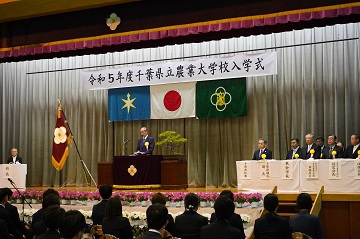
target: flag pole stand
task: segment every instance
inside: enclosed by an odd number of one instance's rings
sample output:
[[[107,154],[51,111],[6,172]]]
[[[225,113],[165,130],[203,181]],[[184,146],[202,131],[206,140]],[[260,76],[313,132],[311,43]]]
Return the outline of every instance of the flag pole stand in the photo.
[[[86,173],[88,173],[88,174],[95,185],[97,188],[97,184],[91,174],[82,158],[78,149],[75,139],[73,137],[73,141],[78,155],[84,171],[85,177],[85,179],[87,186],[90,186],[90,184],[87,180]],[[71,135],[72,137],[73,135],[73,134],[69,125],[67,119],[65,115],[64,110],[61,110],[62,115],[63,114],[65,121],[66,126],[69,131]],[[64,185],[66,183],[65,181]]]

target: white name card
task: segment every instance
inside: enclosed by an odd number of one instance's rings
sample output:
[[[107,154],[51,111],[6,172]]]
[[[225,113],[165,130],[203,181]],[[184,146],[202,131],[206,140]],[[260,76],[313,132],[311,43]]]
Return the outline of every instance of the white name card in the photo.
[[[338,160],[331,160],[329,164],[329,179],[341,180],[341,162]]]
[[[308,160],[306,163],[306,168],[307,172],[306,174],[306,178],[311,179],[318,179],[318,161],[316,160]]]
[[[240,164],[239,175],[240,179],[251,179],[251,164],[249,162],[245,161],[240,161],[240,162],[239,166]]]
[[[260,179],[269,180],[271,177],[270,163],[267,161],[260,161],[259,164]]]
[[[354,160],[355,171],[354,169],[355,175],[354,175],[355,177],[353,178],[358,179],[360,179],[360,159],[358,159]]]
[[[6,167],[5,165],[5,170],[2,171],[2,178],[13,178],[13,167],[10,167],[8,164]]]
[[[281,161],[281,178],[286,180],[287,179],[291,179],[289,180],[293,179],[293,171],[294,173],[293,167],[293,163],[295,162],[288,160],[284,160],[286,161]]]

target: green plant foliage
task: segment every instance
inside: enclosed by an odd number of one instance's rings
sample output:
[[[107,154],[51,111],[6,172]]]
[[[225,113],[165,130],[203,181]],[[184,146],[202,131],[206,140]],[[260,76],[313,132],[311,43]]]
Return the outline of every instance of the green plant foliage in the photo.
[[[176,152],[175,153],[175,148],[178,147],[182,146],[186,141],[187,143],[187,139],[182,137],[174,131],[165,131],[159,134],[159,138],[162,140],[156,143],[157,146],[161,146],[167,148],[169,148],[173,154],[180,154]]]

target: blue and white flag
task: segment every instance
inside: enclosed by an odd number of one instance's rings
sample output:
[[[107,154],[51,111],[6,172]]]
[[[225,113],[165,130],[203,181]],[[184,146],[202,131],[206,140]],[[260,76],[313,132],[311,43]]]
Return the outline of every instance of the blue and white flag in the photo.
[[[142,87],[134,87],[111,89],[108,90],[108,103],[109,117],[109,121],[114,121],[137,120],[146,120],[150,119],[150,86],[144,86]]]

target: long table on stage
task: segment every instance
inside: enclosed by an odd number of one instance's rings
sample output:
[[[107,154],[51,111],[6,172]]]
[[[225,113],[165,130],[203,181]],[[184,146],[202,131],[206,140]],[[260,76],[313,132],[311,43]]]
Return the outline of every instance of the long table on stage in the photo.
[[[161,188],[161,160],[163,159],[162,155],[138,155],[136,156],[114,156],[113,163],[113,183],[115,188],[139,188],[137,189],[146,188]]]
[[[239,161],[236,162],[237,172],[237,181],[239,190],[261,191],[266,190],[271,190],[274,186],[278,186],[278,191],[296,191],[317,192],[323,185],[325,192],[352,193],[358,193],[360,190],[360,160],[356,159],[341,159],[329,160],[325,159],[323,160],[264,160],[257,161],[253,160]]]

